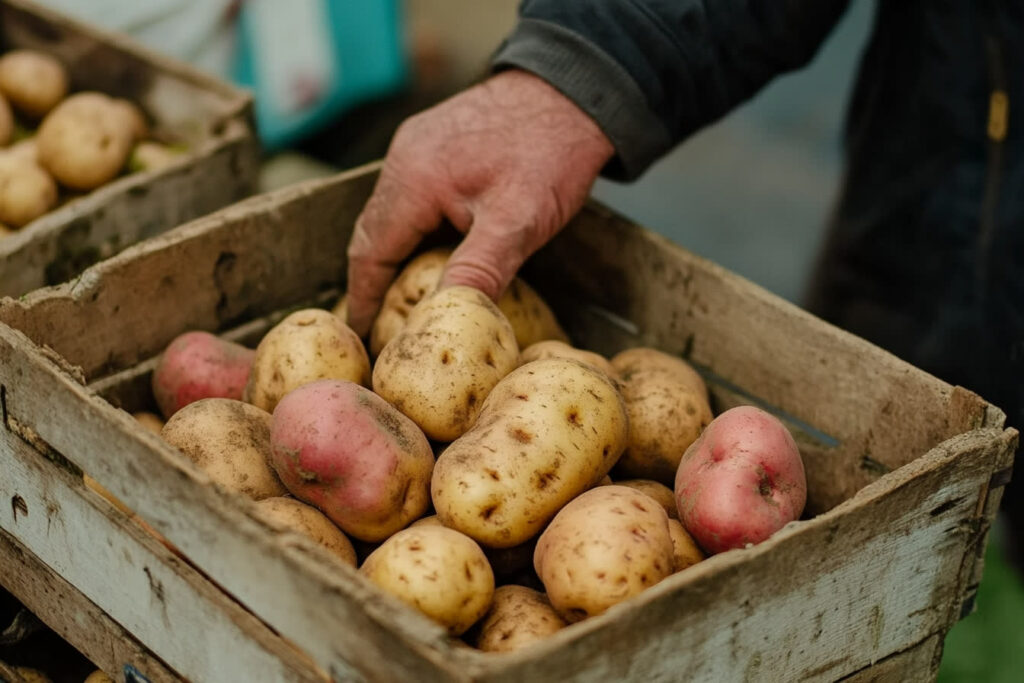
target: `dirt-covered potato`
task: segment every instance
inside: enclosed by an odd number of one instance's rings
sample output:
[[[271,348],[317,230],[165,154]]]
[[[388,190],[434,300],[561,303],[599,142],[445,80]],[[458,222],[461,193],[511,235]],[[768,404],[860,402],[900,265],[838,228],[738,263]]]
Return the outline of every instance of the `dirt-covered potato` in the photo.
[[[534,343],[523,349],[520,356],[520,365],[547,358],[569,358],[592,366],[614,379],[618,379],[618,373],[612,366],[609,360],[599,354],[594,352],[576,348],[562,341],[556,340],[545,340]]]
[[[271,413],[285,394],[305,384],[323,379],[345,380],[368,386],[370,375],[370,361],[364,346],[356,333],[339,318],[326,310],[311,308],[292,313],[271,329],[259,343],[242,399]]]
[[[531,539],[522,544],[506,548],[493,548],[481,546],[486,556],[498,583],[502,583],[520,575],[526,571],[531,571],[536,539]],[[436,515],[431,515],[419,519],[412,523],[410,527],[429,525],[444,526]]]
[[[236,400],[220,398],[210,398],[193,402],[175,413],[163,427],[161,434],[166,441],[177,448],[217,484],[228,490],[240,493],[256,500],[285,495],[287,491],[270,466],[270,414],[256,407]]]
[[[672,540],[674,564],[674,571],[678,572],[703,560],[706,556],[679,520],[669,518],[669,529]]]
[[[20,228],[46,213],[56,206],[58,198],[58,191],[53,179],[34,162],[19,156],[5,155],[0,158],[0,222],[16,228]]]
[[[475,644],[478,649],[489,652],[508,652],[515,651],[549,636],[567,625],[554,609],[545,594],[527,587],[516,585],[499,586],[495,591],[491,608],[483,619]]]
[[[373,356],[377,356],[386,344],[404,328],[407,317],[416,304],[437,289],[445,266],[452,253],[452,249],[438,248],[419,254],[405,266],[387,292],[380,312],[374,322],[371,332],[370,351]],[[509,321],[514,331],[518,347],[522,349],[541,340],[553,339],[568,342],[568,338],[550,309],[540,296],[523,280],[515,278],[497,302],[499,308]]]
[[[674,571],[673,547],[667,517],[662,507],[648,496],[634,489],[614,485],[595,488],[584,493],[562,508],[539,538],[533,562],[552,605],[567,622],[574,622],[603,613],[610,607],[656,584]]]
[[[590,366],[567,359],[546,359],[518,368],[497,385],[485,402],[474,427],[444,450],[435,466],[431,488],[435,509],[443,524],[461,531],[486,546],[499,548],[519,545],[536,535],[561,507],[604,477],[622,452],[629,432],[625,406],[610,378]]]
[[[0,147],[6,146],[10,142],[14,132],[14,122],[13,113],[7,99],[0,93]]]
[[[451,636],[461,635],[482,617],[491,605],[494,589],[493,573],[481,548],[470,538],[454,530],[438,525],[420,525],[397,532],[371,553],[360,568],[360,572],[379,587],[420,611],[446,628]]]
[[[18,111],[32,118],[41,118],[57,105],[66,96],[68,89],[68,73],[61,62],[49,54],[27,49],[19,49],[7,52],[0,59],[0,91]]]
[[[125,124],[125,118],[112,99],[100,93],[82,92],[69,97],[54,108],[41,123],[37,135],[39,162],[60,184],[75,190],[92,190],[112,180],[125,167],[133,142],[131,129]]]
[[[621,480],[614,482],[618,485],[629,487],[640,491],[648,495],[658,502],[666,511],[670,519],[678,519],[678,512],[674,492],[671,488],[653,480],[639,479],[634,479],[630,480]]]
[[[630,421],[630,443],[615,468],[618,477],[651,479],[669,486],[673,486],[676,469],[683,454],[713,418],[705,385],[699,374],[683,360],[651,348],[634,348],[618,354],[610,361],[619,374],[621,392],[626,403]]]
[[[381,541],[424,514],[430,504],[429,488],[434,459],[429,442],[413,422],[371,391],[355,383],[337,380],[322,380],[301,386],[283,397],[273,413],[270,439],[273,466],[287,488],[297,497],[316,506],[346,533],[365,541]]]
[[[412,311],[402,332],[391,340],[379,356],[373,370],[373,389],[416,423],[429,438],[439,441],[453,441],[472,426],[487,396],[500,379],[516,367],[519,353],[511,326],[487,295],[471,287],[457,286],[437,291],[425,299]]]
[[[315,508],[294,498],[284,497],[271,497],[256,502],[256,515],[271,526],[281,530],[294,532],[306,536],[336,556],[344,563],[352,567],[356,567],[356,552],[348,537],[321,512]]]
[[[222,339],[206,331],[190,331],[178,335],[167,347],[159,358],[151,377],[151,386],[156,403],[164,417],[168,418],[186,405],[204,398],[226,398],[241,400],[255,356],[255,351],[237,343]]]

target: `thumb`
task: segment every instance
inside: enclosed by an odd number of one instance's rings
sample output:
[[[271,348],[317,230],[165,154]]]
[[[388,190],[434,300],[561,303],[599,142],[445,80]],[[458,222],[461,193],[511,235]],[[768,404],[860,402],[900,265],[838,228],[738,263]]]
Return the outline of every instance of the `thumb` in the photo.
[[[439,287],[462,285],[476,288],[495,301],[500,297],[530,254],[523,244],[523,232],[515,229],[506,230],[478,215],[474,220],[473,225],[447,262]]]

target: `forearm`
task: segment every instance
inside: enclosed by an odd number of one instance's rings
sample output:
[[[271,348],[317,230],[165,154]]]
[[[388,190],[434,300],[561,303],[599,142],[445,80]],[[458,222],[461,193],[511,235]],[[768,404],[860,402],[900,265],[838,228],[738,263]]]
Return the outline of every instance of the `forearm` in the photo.
[[[531,71],[553,85],[593,118],[616,147],[617,157],[606,172],[614,177],[635,178],[670,147],[753,95],[774,76],[807,64],[841,15],[849,0],[573,0],[525,0],[520,9],[520,24],[494,57],[495,69],[515,67]]]

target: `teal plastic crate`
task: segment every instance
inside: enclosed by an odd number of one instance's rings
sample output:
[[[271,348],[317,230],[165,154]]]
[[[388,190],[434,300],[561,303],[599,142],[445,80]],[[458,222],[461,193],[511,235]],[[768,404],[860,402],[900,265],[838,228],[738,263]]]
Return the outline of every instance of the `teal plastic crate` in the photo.
[[[240,9],[234,80],[254,92],[258,132],[265,149],[272,151],[289,145],[320,130],[347,110],[360,103],[402,90],[408,75],[400,0],[293,0],[286,3],[278,0],[247,0]]]

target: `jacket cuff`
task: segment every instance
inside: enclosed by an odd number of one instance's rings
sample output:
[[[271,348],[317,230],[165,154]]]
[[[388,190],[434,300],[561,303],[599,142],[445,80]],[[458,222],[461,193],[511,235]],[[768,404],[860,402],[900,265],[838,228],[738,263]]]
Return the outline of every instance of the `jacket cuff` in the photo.
[[[671,136],[661,121],[649,107],[642,91],[627,71],[604,51],[577,33],[550,22],[536,19],[521,19],[513,32],[492,58],[492,68],[496,71],[506,68],[518,68],[530,72],[546,81],[578,106],[594,120],[615,147],[616,155],[602,171],[602,175],[619,180],[634,180],[671,147]]]

